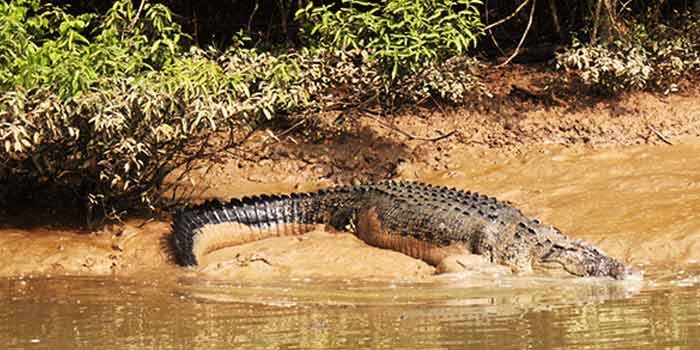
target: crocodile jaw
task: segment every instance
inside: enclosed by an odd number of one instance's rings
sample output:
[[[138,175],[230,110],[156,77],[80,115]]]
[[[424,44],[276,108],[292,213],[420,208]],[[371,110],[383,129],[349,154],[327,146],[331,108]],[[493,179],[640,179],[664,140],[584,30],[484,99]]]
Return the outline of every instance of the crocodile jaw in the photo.
[[[617,260],[606,255],[596,248],[582,241],[577,241],[564,245],[554,244],[540,252],[539,257],[533,263],[535,269],[550,271],[557,269],[576,276],[585,277],[609,277],[617,280],[636,279],[642,279],[642,273],[634,268],[629,268]]]

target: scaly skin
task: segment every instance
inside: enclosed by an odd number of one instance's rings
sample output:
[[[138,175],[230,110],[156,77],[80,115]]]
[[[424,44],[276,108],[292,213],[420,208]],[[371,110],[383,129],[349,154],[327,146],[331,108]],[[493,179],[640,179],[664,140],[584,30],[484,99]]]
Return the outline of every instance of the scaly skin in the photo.
[[[489,261],[510,267],[514,271],[526,272],[543,269],[552,272],[562,272],[577,276],[605,276],[620,280],[637,273],[587,243],[569,238],[556,229],[529,218],[508,203],[476,193],[412,182],[384,182],[357,186],[336,187],[315,192],[233,199],[225,204],[213,201],[179,210],[174,214],[171,246],[178,263],[185,266],[198,265],[196,252],[210,251],[206,244],[219,248],[247,241],[269,237],[303,233],[315,224],[325,224],[341,230],[350,229],[366,242],[380,247],[397,250],[435,265],[455,251],[459,251],[482,255]],[[231,223],[241,224],[247,232],[247,238],[232,239],[230,234],[215,244],[202,238],[205,229]]]

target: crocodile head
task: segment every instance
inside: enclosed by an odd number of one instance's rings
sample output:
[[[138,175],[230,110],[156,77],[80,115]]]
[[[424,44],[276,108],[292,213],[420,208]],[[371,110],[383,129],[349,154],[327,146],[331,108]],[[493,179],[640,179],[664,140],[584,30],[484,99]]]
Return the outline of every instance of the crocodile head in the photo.
[[[615,259],[603,253],[596,248],[582,241],[569,241],[562,244],[555,243],[539,252],[539,257],[534,258],[533,268],[539,270],[544,270],[550,272],[562,271],[576,276],[587,277],[610,277],[617,280],[630,279],[641,279],[641,273],[635,269],[627,267]]]
[[[574,240],[564,235],[557,229],[553,227],[534,222],[510,226],[510,231],[493,223],[485,225],[482,229],[483,234],[473,241],[470,247],[473,253],[485,255],[492,261],[508,266],[515,272],[526,272],[536,271],[555,276],[608,277],[619,280],[626,279],[641,279],[641,273],[624,265],[615,259],[607,255],[588,243],[578,240]]]

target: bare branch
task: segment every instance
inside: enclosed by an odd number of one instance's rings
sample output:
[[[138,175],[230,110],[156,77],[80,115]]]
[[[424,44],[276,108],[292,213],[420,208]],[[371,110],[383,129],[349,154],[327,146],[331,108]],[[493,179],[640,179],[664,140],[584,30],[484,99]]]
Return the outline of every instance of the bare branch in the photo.
[[[145,0],[142,0],[133,19],[132,18],[132,22],[129,26],[133,29],[134,26],[139,19],[144,6]]]
[[[502,49],[497,41],[494,36],[490,26],[489,25],[489,16],[488,5],[488,1],[486,0],[484,4],[485,4],[485,20],[487,25],[487,29],[484,30],[488,33],[490,39],[491,39],[495,46],[499,51],[502,55],[506,55],[505,51]]]
[[[396,126],[392,125],[381,119],[376,117],[368,112],[361,115],[377,122],[382,126],[386,128],[394,131],[412,140],[415,140],[433,142],[438,141],[449,137],[455,134],[457,130],[453,130],[445,134],[432,138],[427,138],[413,135],[396,127]]]
[[[254,6],[253,10],[252,10],[247,23],[247,31],[248,33],[252,32],[251,29],[253,20],[256,13],[259,7],[259,1],[256,0]]]
[[[484,28],[485,31],[492,29],[492,28],[501,24],[511,19],[520,12],[529,1],[530,0],[524,0],[524,2],[518,6],[514,12],[507,17],[495,22],[494,23],[489,25]]]
[[[555,2],[555,0],[548,0],[549,7],[555,32],[556,32],[558,38],[559,37],[561,36],[561,27],[559,19],[557,12],[557,8]]]
[[[655,128],[650,125],[648,125],[648,128],[660,139],[664,142],[669,145],[673,145],[673,142],[671,141],[657,130]]]
[[[502,67],[506,65],[512,61],[517,55],[518,54],[523,43],[531,27],[534,15],[536,4],[536,0],[533,0],[533,1],[528,22],[527,26],[516,48],[511,56],[504,62],[496,66],[497,67]]]

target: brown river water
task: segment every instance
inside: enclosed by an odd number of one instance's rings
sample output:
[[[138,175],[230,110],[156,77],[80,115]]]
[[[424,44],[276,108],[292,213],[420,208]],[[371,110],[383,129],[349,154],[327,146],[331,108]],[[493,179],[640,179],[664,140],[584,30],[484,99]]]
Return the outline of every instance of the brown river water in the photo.
[[[513,202],[526,212],[558,227],[570,235],[584,239],[645,272],[643,281],[623,281],[507,275],[487,270],[432,276],[428,268],[406,258],[374,253],[346,235],[314,234],[307,240],[275,241],[267,244],[266,258],[288,265],[277,270],[261,267],[245,273],[232,273],[230,265],[215,265],[205,273],[160,265],[148,273],[118,274],[106,277],[17,276],[0,279],[0,343],[11,349],[328,349],[416,349],[700,349],[700,139],[670,146],[644,146],[616,149],[599,149],[544,147],[517,158],[500,156],[494,151],[473,152],[454,159],[450,169],[440,172],[425,172],[410,166],[403,168],[400,177],[476,190]],[[240,251],[215,252],[221,261],[240,257]],[[234,264],[235,271],[250,269],[255,259],[249,264]],[[249,245],[259,252],[266,243],[258,242]],[[287,185],[271,185],[267,190],[288,189]],[[316,242],[325,249],[318,253],[309,242]],[[320,270],[337,273],[318,274]]]

